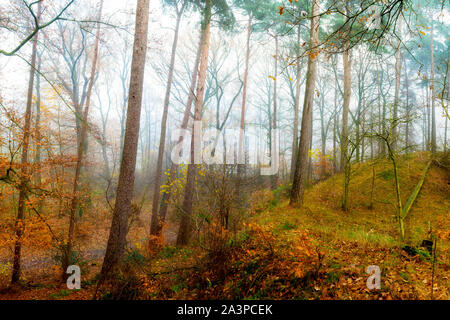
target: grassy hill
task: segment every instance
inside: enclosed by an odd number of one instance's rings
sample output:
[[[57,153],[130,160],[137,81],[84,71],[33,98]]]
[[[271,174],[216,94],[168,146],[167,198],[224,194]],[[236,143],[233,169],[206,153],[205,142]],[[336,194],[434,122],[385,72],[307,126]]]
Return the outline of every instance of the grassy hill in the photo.
[[[378,160],[361,164],[355,165],[350,186],[350,195],[351,203],[349,212],[343,212],[340,207],[340,201],[343,190],[343,175],[337,175],[310,188],[306,193],[304,206],[301,210],[289,207],[286,199],[276,207],[254,218],[258,223],[275,225],[281,241],[295,237],[291,230],[303,229],[310,232],[317,245],[326,251],[324,265],[326,276],[313,297],[332,298],[363,298],[367,299],[378,298],[394,299],[409,298],[429,299],[431,295],[432,261],[425,249],[419,249],[415,258],[402,249],[405,245],[417,247],[426,239],[430,238],[430,229],[433,234],[439,234],[433,298],[450,299],[450,282],[447,274],[449,269],[450,191],[450,180],[449,171],[434,164],[428,173],[421,191],[405,221],[406,229],[406,239],[401,241],[395,206],[394,178],[391,161],[387,160]],[[404,157],[399,161],[399,173],[403,204],[407,199],[419,180],[427,162],[427,154],[418,154]],[[382,271],[382,290],[378,292],[370,292],[366,287],[365,283],[368,276],[364,269],[369,265],[378,265]]]
[[[450,299],[449,261],[450,199],[449,171],[435,164],[431,166],[421,191],[405,221],[406,231],[405,241],[401,241],[395,206],[394,176],[391,161],[384,159],[354,165],[350,187],[350,209],[347,213],[341,210],[341,197],[343,189],[343,176],[338,174],[309,188],[306,193],[304,206],[300,209],[290,207],[284,189],[266,193],[266,198],[260,195],[252,202],[258,202],[245,231],[240,233],[242,239],[215,254],[210,253],[204,254],[195,249],[184,251],[173,248],[173,255],[162,255],[156,263],[162,270],[176,266],[180,271],[174,276],[159,275],[154,278],[150,297],[177,298],[235,298],[258,299],[262,298],[307,299],[431,299],[431,282],[433,282],[433,299]],[[428,154],[416,154],[399,159],[399,173],[403,203],[407,199],[419,180],[427,163]],[[381,270],[381,290],[370,291],[366,285],[368,276],[365,269],[370,265],[378,265]],[[432,280],[433,259],[425,248],[419,248],[423,240],[428,239],[432,235],[439,235],[434,275]],[[183,267],[193,264],[198,267],[192,269]],[[413,251],[404,249],[407,244]]]
[[[149,254],[145,246],[138,246],[125,258],[129,267],[123,274],[122,298],[131,299],[430,299],[433,285],[433,299],[450,299],[450,183],[448,164],[433,162],[419,195],[405,221],[406,239],[401,241],[395,206],[394,178],[391,161],[384,159],[354,165],[350,186],[350,210],[341,210],[341,198],[343,191],[343,177],[340,173],[307,189],[303,208],[289,207],[287,187],[283,186],[274,191],[260,190],[250,197],[250,209],[240,230],[236,232],[224,230],[213,223],[207,228],[201,245],[195,242],[187,247],[162,246]],[[14,299],[91,299],[95,289],[96,277],[102,261],[99,257],[89,268],[83,279],[82,290],[70,292],[64,286],[36,285],[15,295]],[[399,158],[399,175],[403,203],[407,199],[419,180],[427,163],[428,155],[421,153]],[[379,266],[381,273],[381,290],[369,290],[365,284],[369,276],[365,271],[369,265]],[[420,248],[422,241],[438,236],[436,260],[425,248]],[[107,299],[111,293],[105,292],[102,297]],[[8,294],[0,298],[12,298]]]

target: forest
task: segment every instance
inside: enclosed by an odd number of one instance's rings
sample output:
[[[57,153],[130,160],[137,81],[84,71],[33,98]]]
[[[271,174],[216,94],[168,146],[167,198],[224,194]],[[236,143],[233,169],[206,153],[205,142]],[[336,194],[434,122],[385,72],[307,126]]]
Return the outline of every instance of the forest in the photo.
[[[0,0],[0,300],[450,300],[450,239],[449,37],[450,2],[441,0]]]

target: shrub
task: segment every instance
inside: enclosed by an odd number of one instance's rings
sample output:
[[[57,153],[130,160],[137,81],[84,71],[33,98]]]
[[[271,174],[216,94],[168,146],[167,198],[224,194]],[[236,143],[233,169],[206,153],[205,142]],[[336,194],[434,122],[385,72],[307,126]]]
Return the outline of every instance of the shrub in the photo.
[[[252,215],[260,213],[267,209],[269,205],[273,202],[275,198],[274,193],[267,189],[263,189],[255,192],[251,195],[250,200],[250,212]]]

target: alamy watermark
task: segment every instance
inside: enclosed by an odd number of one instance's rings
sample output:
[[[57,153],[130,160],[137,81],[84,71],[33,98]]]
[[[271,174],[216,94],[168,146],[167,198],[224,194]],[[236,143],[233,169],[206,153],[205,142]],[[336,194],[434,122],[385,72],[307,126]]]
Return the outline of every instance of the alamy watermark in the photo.
[[[374,289],[378,290],[381,289],[381,271],[379,266],[375,265],[371,265],[367,267],[366,272],[366,273],[370,275],[367,280],[366,285],[369,290],[374,290]]]
[[[264,151],[264,148],[258,148],[257,145],[265,145],[261,141],[261,137],[256,134],[245,134],[242,129],[225,129],[222,131],[215,128],[209,128],[203,131],[201,121],[194,121],[193,129],[194,135],[190,130],[184,129],[177,129],[172,132],[171,141],[177,142],[171,153],[171,159],[174,164],[205,164],[209,165],[216,164],[244,164],[257,165],[261,166],[260,171],[260,175],[273,175],[277,173],[279,168],[279,153],[278,130],[272,129],[269,152]],[[193,148],[193,158],[191,155],[191,145]],[[192,144],[191,138],[195,139]]]
[[[79,266],[75,265],[70,265],[67,269],[66,273],[71,275],[67,278],[66,284],[68,289],[71,290],[77,289],[77,290],[81,289],[81,270]]]

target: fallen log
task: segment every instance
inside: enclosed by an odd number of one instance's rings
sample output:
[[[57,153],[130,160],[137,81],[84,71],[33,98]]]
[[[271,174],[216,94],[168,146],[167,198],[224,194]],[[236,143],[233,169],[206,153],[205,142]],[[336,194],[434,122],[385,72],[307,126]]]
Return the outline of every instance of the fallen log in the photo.
[[[431,159],[427,164],[425,168],[421,178],[410,196],[402,210],[401,219],[403,219],[406,217],[410,210],[420,191],[425,179],[427,173],[431,164]]]

